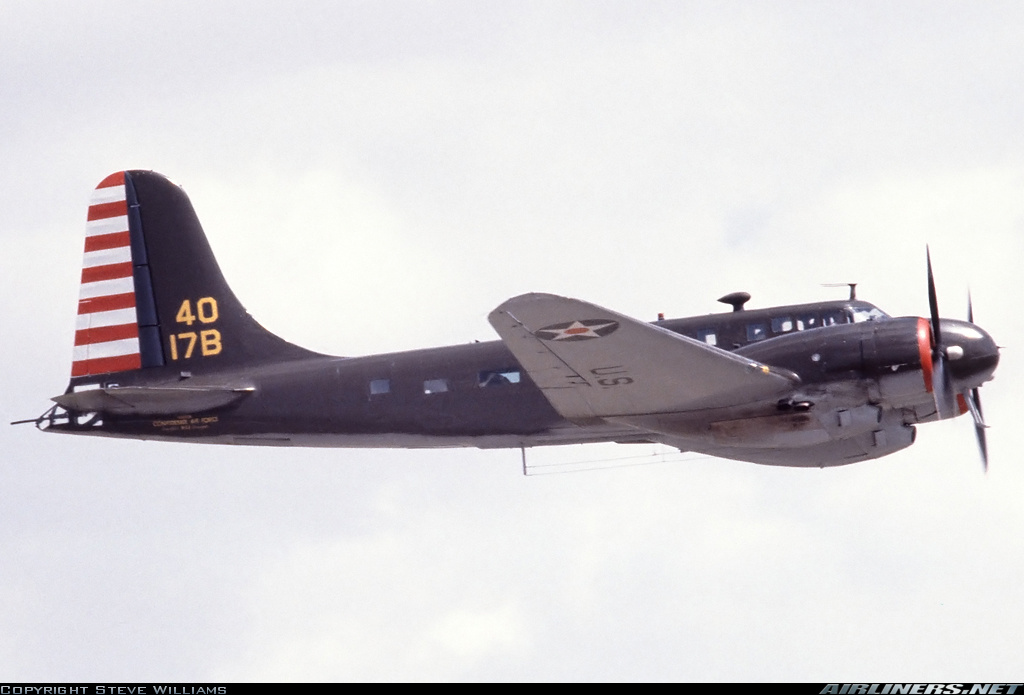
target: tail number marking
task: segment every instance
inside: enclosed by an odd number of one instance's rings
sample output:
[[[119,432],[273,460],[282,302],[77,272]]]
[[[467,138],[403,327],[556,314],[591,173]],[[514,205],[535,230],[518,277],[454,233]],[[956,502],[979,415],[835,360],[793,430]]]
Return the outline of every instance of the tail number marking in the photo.
[[[201,323],[208,324],[216,322],[219,317],[217,302],[213,297],[203,297],[196,301],[195,310],[193,313],[192,302],[187,299],[183,301],[176,315],[176,321],[191,327],[194,322],[198,319]]]
[[[193,355],[198,344],[201,356],[206,357],[222,353],[221,333],[216,328],[209,328],[198,331],[187,331],[169,335],[169,345],[171,360],[190,359]],[[185,299],[180,306],[175,317],[177,323],[190,327],[197,321],[201,324],[211,324],[216,322],[219,317],[217,302],[214,297],[204,297],[196,300],[194,307],[191,300]]]

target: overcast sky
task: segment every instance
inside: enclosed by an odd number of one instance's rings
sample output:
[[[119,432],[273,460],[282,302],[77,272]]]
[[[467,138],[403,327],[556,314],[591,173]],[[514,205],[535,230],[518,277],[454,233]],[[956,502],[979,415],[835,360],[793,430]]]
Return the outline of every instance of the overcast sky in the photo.
[[[1022,670],[1024,471],[1020,427],[1020,262],[1024,255],[1024,6],[1017,2],[248,2],[7,1],[0,5],[0,183],[2,414],[6,421],[37,416],[67,385],[88,193],[106,174],[128,168],[155,169],[185,186],[230,284],[257,320],[293,342],[327,353],[353,355],[495,338],[485,315],[507,298],[530,290],[567,294],[645,319],[713,312],[723,293],[746,289],[754,307],[843,297],[829,282],[859,282],[859,295],[895,315],[927,315],[924,249],[930,243],[943,316],[964,318],[969,287],[977,319],[1005,348],[995,381],[983,389],[992,467],[983,476],[969,419],[921,426],[914,447],[880,460],[825,470],[783,469],[689,455],[656,464],[661,448],[596,446],[531,451],[530,463],[588,468],[631,455],[612,470],[522,477],[518,451],[267,450],[42,435],[29,426],[0,427],[0,681],[441,680],[1020,681]]]

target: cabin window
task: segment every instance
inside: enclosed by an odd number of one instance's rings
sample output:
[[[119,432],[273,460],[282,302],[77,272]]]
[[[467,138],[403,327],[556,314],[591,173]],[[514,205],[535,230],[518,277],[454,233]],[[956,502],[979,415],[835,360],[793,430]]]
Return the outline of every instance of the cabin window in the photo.
[[[794,330],[794,323],[791,317],[779,317],[771,319],[771,326],[772,332],[777,334],[789,332]]]
[[[717,346],[717,335],[715,329],[711,328],[706,328],[702,329],[698,329],[696,335],[698,340],[702,341],[709,345]]]
[[[746,331],[748,342],[753,342],[765,339],[767,336],[767,328],[766,324],[758,322],[756,323],[747,324]]]
[[[848,319],[844,312],[840,310],[835,310],[826,312],[823,317],[823,326],[830,326],[839,324],[848,323]]]
[[[807,330],[819,327],[821,326],[819,317],[813,314],[805,314],[797,317],[796,324],[797,330]]]
[[[491,370],[481,371],[478,376],[478,384],[480,388],[514,384],[520,383],[521,375],[520,371],[513,369],[505,369],[503,370]]]
[[[382,379],[374,379],[370,381],[369,388],[370,395],[381,395],[390,393],[390,379],[380,378]]]
[[[434,394],[446,392],[450,390],[450,385],[447,379],[429,379],[424,382],[423,390],[425,394]]]

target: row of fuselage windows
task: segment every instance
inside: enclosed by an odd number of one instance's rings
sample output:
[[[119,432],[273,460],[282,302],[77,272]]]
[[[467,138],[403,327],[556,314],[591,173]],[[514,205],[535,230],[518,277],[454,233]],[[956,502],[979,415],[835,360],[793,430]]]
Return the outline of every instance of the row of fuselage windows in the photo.
[[[720,346],[720,341],[745,336],[746,343],[763,340],[773,335],[780,335],[795,331],[801,331],[850,322],[850,318],[842,309],[819,314],[815,313],[792,316],[785,316],[750,322],[743,326],[730,326],[724,331],[719,328],[708,328],[698,329],[694,337],[710,345]],[[745,333],[735,334],[740,330],[745,330]],[[740,347],[737,342],[733,347]]]
[[[780,335],[795,331],[802,331],[827,326],[851,322],[851,318],[844,310],[832,310],[822,314],[812,313],[790,316],[774,317],[764,321],[755,321],[745,325],[746,342],[754,342],[765,339],[772,335]],[[478,373],[477,384],[479,388],[497,387],[521,383],[521,372],[517,369],[509,369],[486,370]],[[426,395],[444,393],[452,390],[452,380],[445,378],[431,378],[423,381],[422,392]],[[738,327],[734,326],[724,331],[714,328],[698,329],[694,337],[710,345],[717,346],[723,333],[733,333]],[[369,392],[371,396],[382,396],[392,392],[392,381],[387,378],[378,378],[370,381]],[[862,319],[867,320],[877,317],[873,314]],[[883,316],[878,310],[873,310]],[[732,347],[739,347],[738,343]]]
[[[521,380],[521,372],[516,369],[501,369],[497,370],[486,370],[478,373],[477,384],[478,388],[492,388],[519,384]],[[444,393],[452,390],[452,380],[445,378],[433,378],[422,381],[422,393],[428,395]],[[392,393],[392,383],[390,378],[378,378],[370,381],[369,386],[369,392],[371,396],[383,396]]]

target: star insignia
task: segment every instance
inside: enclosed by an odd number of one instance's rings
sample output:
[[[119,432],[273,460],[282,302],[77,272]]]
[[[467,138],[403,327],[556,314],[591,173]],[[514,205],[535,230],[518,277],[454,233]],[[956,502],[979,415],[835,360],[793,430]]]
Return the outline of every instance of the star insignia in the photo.
[[[585,340],[603,337],[615,331],[620,326],[617,321],[602,319],[588,319],[554,324],[537,330],[534,334],[540,339],[552,341],[574,341]]]

